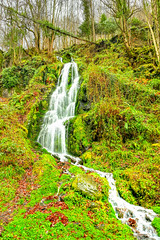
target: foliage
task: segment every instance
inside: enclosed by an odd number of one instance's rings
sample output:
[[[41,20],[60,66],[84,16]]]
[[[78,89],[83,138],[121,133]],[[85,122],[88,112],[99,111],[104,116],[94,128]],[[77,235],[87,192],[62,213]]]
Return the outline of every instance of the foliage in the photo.
[[[82,60],[88,64],[82,72],[83,81],[79,93],[79,101],[77,107],[77,113],[82,113],[71,121],[69,129],[69,142],[72,138],[72,148],[69,148],[70,152],[74,154],[76,148],[76,154],[81,156],[84,165],[103,171],[110,171],[114,172],[114,176],[117,181],[117,187],[122,197],[131,203],[138,204],[149,207],[159,203],[158,196],[157,182],[159,169],[159,140],[160,136],[159,113],[158,107],[160,102],[159,93],[159,78],[151,80],[141,75],[137,78],[138,69],[133,71],[127,59],[123,57],[122,50],[118,47],[116,48],[114,44],[110,49],[104,50],[96,53],[95,49],[86,47],[85,51],[89,58]],[[89,135],[89,145],[83,151],[79,148],[82,142],[78,135],[83,133],[83,140]],[[142,51],[144,55],[149,61],[148,53],[152,49],[143,47],[136,51]],[[77,50],[78,55],[84,54],[82,48],[80,52]],[[82,126],[80,131],[77,132],[78,126]],[[139,57],[138,64],[143,64]],[[149,69],[147,65],[145,70]],[[141,169],[145,170],[142,173]],[[79,121],[80,125],[77,124]]]
[[[9,89],[14,87],[18,85],[19,83],[19,74],[16,67],[14,66],[10,68],[7,68],[3,69],[2,74],[2,81],[3,87]]]
[[[33,160],[34,156],[34,155],[30,148],[31,148],[30,142],[27,138],[27,136],[25,128],[21,128],[18,121],[18,115],[13,108],[7,105],[2,105],[1,103],[0,108],[0,113],[2,117],[1,126],[0,125],[1,136],[0,138],[2,143],[0,148],[1,156],[0,164],[3,166],[7,166],[11,164],[13,165],[17,165],[17,164],[24,167],[25,168],[29,166]]]
[[[85,36],[87,36],[89,39],[91,32],[91,27],[90,12],[90,4],[88,0],[83,0],[82,3],[84,15],[85,20],[84,21],[79,28],[80,30],[80,35]]]
[[[48,101],[47,98],[52,89],[52,86],[54,86],[55,76],[59,74],[59,67],[53,64],[49,64],[48,71],[46,77],[46,83],[39,78],[44,75],[42,70],[40,76],[34,75],[35,69],[44,64],[41,57],[34,57],[30,60],[24,60],[21,66],[13,67],[5,69],[6,76],[10,79],[9,73],[11,72],[14,77],[14,71],[18,72],[19,82],[23,79],[30,83],[31,88],[27,89],[21,88],[21,93],[15,93],[11,96],[10,101],[5,100],[0,103],[0,113],[1,117],[0,124],[0,139],[1,143],[0,148],[0,165],[1,177],[0,181],[2,186],[1,189],[1,197],[2,195],[1,204],[3,212],[7,207],[8,202],[14,202],[11,204],[15,204],[16,192],[22,178],[24,174],[24,170],[31,167],[34,161],[38,159],[39,155],[33,149],[33,145],[26,135],[31,135],[32,130],[32,136],[37,137],[40,127],[40,120],[45,112],[48,105]],[[25,198],[18,200],[23,202]],[[30,82],[33,76],[34,81]],[[50,188],[54,188],[56,186],[50,186]],[[19,84],[17,87],[20,88]]]
[[[116,23],[114,19],[112,18],[108,18],[104,15],[106,14],[102,14],[100,21],[98,25],[99,33],[106,34],[104,35],[114,34],[117,29],[118,28]]]
[[[85,21],[86,22],[83,22],[79,28],[80,30],[80,36],[87,36],[89,39],[91,28],[91,23],[89,23]]]

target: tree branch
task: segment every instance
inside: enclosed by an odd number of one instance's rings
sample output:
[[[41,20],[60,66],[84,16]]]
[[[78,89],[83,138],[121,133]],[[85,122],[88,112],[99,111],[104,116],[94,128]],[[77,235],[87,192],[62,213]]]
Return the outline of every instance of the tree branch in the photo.
[[[0,4],[0,6],[12,12],[12,13],[16,13],[16,14],[33,22],[42,26],[43,27],[53,30],[53,31],[66,36],[69,36],[78,40],[84,41],[89,43],[96,44],[95,42],[85,39],[84,39],[73,34],[59,28],[54,26],[53,24],[47,21],[35,20],[35,19],[30,17],[23,13],[21,13],[10,7],[8,7],[2,4]]]

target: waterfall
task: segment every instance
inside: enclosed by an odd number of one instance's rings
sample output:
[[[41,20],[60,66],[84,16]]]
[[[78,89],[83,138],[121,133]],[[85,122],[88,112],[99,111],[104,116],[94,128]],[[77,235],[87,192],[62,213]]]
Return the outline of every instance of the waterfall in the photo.
[[[60,75],[56,89],[52,94],[49,107],[49,111],[45,114],[42,127],[37,140],[46,150],[53,154],[67,155],[67,153],[65,141],[66,137],[65,131],[65,127],[64,123],[75,115],[75,107],[79,82],[79,78],[77,65],[75,62],[65,63]]]
[[[130,204],[120,197],[116,189],[115,182],[111,173],[105,173],[97,170],[91,169],[79,164],[80,159],[68,155],[65,142],[66,136],[65,126],[64,123],[75,115],[75,107],[79,82],[79,78],[77,65],[75,62],[71,62],[64,65],[64,66],[60,75],[56,89],[52,94],[49,107],[49,111],[45,114],[42,127],[37,140],[43,147],[53,154],[59,154],[61,161],[67,160],[67,155],[73,163],[73,164],[86,170],[92,171],[98,173],[101,177],[105,177],[108,181],[110,186],[109,197],[109,201],[115,211],[116,215],[122,222],[122,223],[129,224],[133,231],[135,236],[139,239],[149,239],[160,240],[160,237],[158,237],[155,230],[151,224],[152,220],[158,215],[152,211],[148,209]],[[121,213],[121,217],[118,216],[118,213]]]

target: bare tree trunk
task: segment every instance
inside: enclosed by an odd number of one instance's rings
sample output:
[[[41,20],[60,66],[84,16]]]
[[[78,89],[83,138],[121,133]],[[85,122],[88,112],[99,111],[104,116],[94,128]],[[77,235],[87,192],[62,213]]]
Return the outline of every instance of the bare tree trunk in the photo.
[[[50,38],[49,43],[48,53],[51,54],[52,54],[53,50],[53,43],[55,39],[55,34],[52,30],[51,36],[51,40]],[[54,26],[55,22],[55,16],[56,4],[56,0],[54,0],[53,4],[52,19],[52,23]]]
[[[157,58],[158,64],[160,64],[160,40],[159,36],[160,22],[158,20],[159,10],[159,6],[157,1],[152,0],[152,5],[151,3],[152,11],[152,16],[150,13],[145,2],[143,0],[144,9],[144,13],[148,26],[150,30],[150,33],[152,38],[155,51]],[[152,27],[152,23],[153,21],[153,25]]]
[[[91,13],[91,17],[92,31],[92,40],[95,41],[96,41],[95,29],[94,16],[94,11],[93,2],[94,1],[90,0],[90,5]]]
[[[147,21],[151,34],[152,37],[155,50],[158,62],[159,64],[160,60],[159,47],[159,46],[156,41],[156,38],[151,25],[148,18],[147,19],[147,15],[146,17]]]

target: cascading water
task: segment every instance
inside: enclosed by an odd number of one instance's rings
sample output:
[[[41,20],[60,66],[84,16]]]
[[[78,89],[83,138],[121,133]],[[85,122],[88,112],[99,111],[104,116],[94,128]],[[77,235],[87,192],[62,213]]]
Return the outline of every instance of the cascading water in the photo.
[[[46,149],[53,154],[59,154],[61,161],[66,160],[67,153],[65,141],[66,137],[65,131],[65,127],[64,123],[71,118],[74,117],[75,111],[75,107],[79,83],[79,79],[77,65],[75,62],[71,62],[64,65],[64,67],[58,80],[58,84],[56,89],[53,93],[51,97],[49,109],[44,118],[43,124],[37,141]],[[134,232],[134,235],[139,239],[149,239],[160,240],[160,237],[158,237],[155,230],[152,226],[151,223],[157,215],[151,210],[141,207],[130,204],[121,198],[118,194],[113,176],[111,173],[105,173],[97,170],[91,169],[79,164],[79,158],[72,157],[68,155],[77,167],[81,167],[85,170],[96,172],[102,177],[107,178],[110,186],[109,197],[109,201],[114,209],[117,217],[124,223],[129,224]],[[121,217],[118,217],[119,215],[120,212]]]
[[[79,160],[80,162],[82,160],[78,158],[74,158],[74,165],[75,165],[82,168],[86,171],[96,172],[97,173],[102,177],[106,178],[108,180],[110,188],[109,193],[109,201],[115,211],[116,215],[116,217],[120,219],[122,223],[127,224],[131,227],[134,233],[134,236],[141,240],[145,239],[152,240],[160,240],[160,237],[158,237],[156,232],[154,228],[152,227],[151,223],[156,216],[157,218],[157,214],[152,210],[130,204],[120,197],[117,191],[115,181],[113,178],[113,174],[111,173],[107,173],[97,170],[92,169],[79,164]]]
[[[79,78],[77,65],[75,62],[71,62],[64,65],[64,67],[58,80],[58,84],[56,89],[53,93],[51,97],[50,103],[49,110],[45,115],[42,127],[37,141],[45,148],[50,152],[54,154],[59,154],[63,155],[67,154],[65,140],[66,139],[65,132],[65,127],[64,123],[71,118],[74,117],[75,111],[75,107],[79,82]]]

